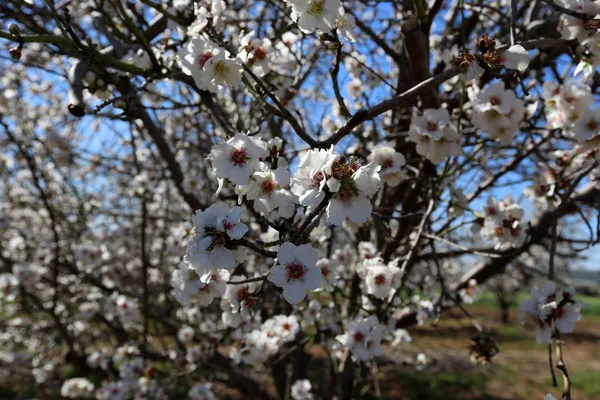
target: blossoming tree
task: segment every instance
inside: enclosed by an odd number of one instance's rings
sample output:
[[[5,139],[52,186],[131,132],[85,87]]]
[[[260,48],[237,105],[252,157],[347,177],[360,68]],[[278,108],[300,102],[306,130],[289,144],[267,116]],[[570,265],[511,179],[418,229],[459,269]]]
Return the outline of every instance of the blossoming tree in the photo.
[[[5,0],[0,3],[1,68],[0,91],[0,326],[0,377],[37,384],[38,396],[109,399],[218,398],[210,383],[220,383],[253,399],[340,399],[381,397],[376,371],[386,349],[405,345],[411,325],[432,323],[449,308],[465,309],[486,281],[510,276],[512,291],[536,279],[531,298],[520,304],[519,317],[550,350],[549,373],[565,382],[556,394],[570,400],[572,383],[562,346],[579,321],[581,306],[573,289],[563,286],[560,275],[569,262],[598,241],[600,119],[595,103],[600,55],[600,2],[589,0],[496,1],[478,0],[408,0],[394,1],[288,0],[284,1],[188,0]],[[470,346],[474,360],[489,361],[497,351],[493,340],[475,319],[478,335]],[[309,370],[315,348],[328,356],[317,376]]]

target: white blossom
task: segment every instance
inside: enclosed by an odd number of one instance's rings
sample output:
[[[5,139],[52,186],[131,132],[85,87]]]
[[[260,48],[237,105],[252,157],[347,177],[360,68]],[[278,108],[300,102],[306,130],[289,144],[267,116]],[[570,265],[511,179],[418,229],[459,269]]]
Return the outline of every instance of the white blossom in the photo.
[[[312,386],[309,380],[305,379],[295,381],[291,388],[291,396],[293,400],[313,400],[314,398],[311,392]]]
[[[94,387],[93,383],[88,380],[84,378],[72,378],[63,382],[61,389],[61,396],[69,398],[91,398],[93,393]]]
[[[506,50],[500,57],[499,62],[503,64],[507,68],[515,69],[523,73],[527,68],[529,64],[530,60],[529,52],[519,44],[515,44]]]
[[[193,217],[193,221],[196,233],[194,238],[188,246],[187,253],[187,261],[191,264],[198,274],[203,274],[207,271],[213,268],[218,268],[229,269],[233,268],[236,262],[235,253],[227,247],[231,240],[241,239],[245,235],[248,230],[247,225],[239,222],[242,215],[242,209],[239,207],[230,208],[226,203],[217,203],[212,205],[204,211],[197,210]]]
[[[310,290],[316,290],[320,286],[322,277],[320,268],[316,266],[319,257],[318,250],[308,245],[296,246],[288,241],[282,244],[277,253],[277,265],[271,268],[267,279],[277,286],[283,288],[283,296],[290,304],[296,304],[302,301],[306,297],[306,292]]]
[[[259,159],[266,155],[266,144],[263,140],[241,133],[237,133],[233,138],[212,147],[210,156],[215,172],[218,177],[225,178],[238,185],[243,185],[247,183],[254,170],[259,169]]]
[[[460,138],[454,126],[446,109],[441,108],[439,109],[426,109],[422,115],[414,114],[408,137],[408,139],[416,144],[416,149],[418,153],[435,163],[439,163],[451,155],[455,156],[460,154],[462,150],[460,142]]]
[[[394,149],[390,144],[382,144],[374,147],[370,156],[371,160],[378,164],[381,168],[379,172],[379,176],[383,182],[393,187],[397,186],[399,183],[408,177],[402,168],[406,163],[405,157]]]
[[[523,101],[517,98],[515,94],[512,90],[506,90],[502,81],[499,80],[479,92],[471,91],[470,95],[473,106],[472,122],[474,126],[480,129],[486,133],[492,138],[497,140],[504,145],[510,144],[524,117],[525,109]]]
[[[382,337],[382,329],[376,316],[371,316],[367,318],[360,317],[349,322],[345,333],[335,338],[344,346],[349,349],[354,357],[359,360],[369,360],[384,353],[381,345]]]

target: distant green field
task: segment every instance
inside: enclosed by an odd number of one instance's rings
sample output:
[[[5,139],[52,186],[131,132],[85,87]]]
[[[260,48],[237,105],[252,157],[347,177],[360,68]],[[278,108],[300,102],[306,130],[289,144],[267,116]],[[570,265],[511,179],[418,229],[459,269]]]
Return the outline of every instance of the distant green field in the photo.
[[[584,303],[584,307],[582,309],[582,316],[600,317],[600,296],[576,295],[576,299]],[[495,296],[491,293],[487,292],[480,295],[478,299],[473,305],[494,308],[498,307],[498,305]],[[518,304],[525,299],[529,297],[529,292],[519,294],[518,301],[511,307],[515,309],[518,308]]]

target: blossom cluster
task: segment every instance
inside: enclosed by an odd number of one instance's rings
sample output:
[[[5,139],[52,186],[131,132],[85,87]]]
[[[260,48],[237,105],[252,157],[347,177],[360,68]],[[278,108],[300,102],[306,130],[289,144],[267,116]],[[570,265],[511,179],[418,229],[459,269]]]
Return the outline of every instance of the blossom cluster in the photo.
[[[285,0],[292,8],[292,18],[297,24],[301,31],[305,33],[311,33],[318,30],[326,33],[337,28],[341,35],[353,41],[355,41],[352,32],[355,26],[355,22],[354,17],[345,13],[341,0]]]
[[[588,17],[585,20],[572,15],[562,14],[560,18],[559,30],[563,38],[569,40],[576,40],[587,49],[576,68],[574,72],[575,76],[581,73],[587,80],[591,77],[600,62],[598,50],[600,41],[600,31],[598,23],[600,11],[600,7],[594,0],[558,0],[557,3],[570,10],[582,13]]]
[[[439,163],[450,156],[459,156],[462,150],[460,137],[446,109],[441,108],[439,109],[426,109],[422,115],[414,115],[412,121],[411,127],[408,138],[416,144],[416,149],[418,153],[435,163]]]
[[[486,277],[498,271],[491,258],[509,261],[500,289],[521,290],[530,278],[526,273],[550,262],[568,262],[582,240],[570,218],[588,218],[599,187],[600,122],[591,79],[600,61],[600,6],[594,0],[555,0],[556,4],[581,14],[560,16],[560,39],[536,38],[538,27],[532,17],[552,13],[545,1],[527,10],[527,29],[518,25],[521,12],[514,15],[509,46],[488,35],[507,17],[469,8],[476,40],[455,36],[462,17],[448,25],[447,36],[425,36],[420,50],[424,15],[400,9],[388,16],[368,2],[332,0],[286,0],[280,3],[174,0],[154,8],[143,2],[108,2],[100,7],[91,0],[81,0],[69,13],[72,34],[36,42],[36,29],[23,40],[14,24],[7,35],[18,44],[9,53],[24,62],[11,64],[1,57],[0,100],[0,177],[0,309],[3,331],[0,335],[0,365],[26,366],[26,378],[41,386],[56,387],[63,398],[167,399],[170,385],[184,377],[188,399],[216,399],[221,379],[252,378],[249,367],[263,373],[317,344],[333,367],[358,363],[355,379],[363,379],[362,366],[375,366],[385,349],[410,343],[406,324],[435,324],[446,308],[471,304],[486,287]],[[582,313],[571,288],[560,291],[550,281],[520,305],[520,319],[534,328],[538,342],[551,343],[573,330]],[[47,73],[66,62],[72,63],[68,76],[69,98],[86,116],[82,125],[60,107],[62,87],[44,81]],[[284,395],[295,400],[314,400],[323,388],[293,370]],[[498,352],[494,341],[482,332],[470,342],[473,359],[487,362]],[[566,47],[575,62],[571,68],[543,48],[550,42]],[[34,14],[40,31],[57,27],[49,13],[24,13],[28,27]],[[554,215],[556,251],[549,255],[544,224]],[[525,183],[524,197],[498,197],[513,180]],[[99,135],[87,135],[87,120],[106,115]],[[423,352],[410,360],[419,371],[431,363]],[[66,45],[90,28],[84,46]],[[39,7],[23,1],[23,11]],[[0,381],[9,374],[0,367]]]
[[[524,102],[515,95],[514,91],[505,89],[503,81],[496,81],[496,82],[480,91],[475,88],[468,93],[473,104],[473,109],[472,122],[474,126],[488,134],[489,137],[498,141],[502,144],[506,145],[511,143],[517,130],[525,117],[525,111]]]
[[[249,365],[264,364],[268,359],[274,355],[287,343],[294,341],[297,335],[300,331],[299,319],[293,315],[288,316],[282,315],[277,315],[264,321],[260,327],[249,332],[243,335],[240,348],[234,347],[230,353],[230,357],[238,363],[242,362]]]
[[[494,197],[490,197],[483,211],[484,213],[483,221],[477,221],[472,227],[472,231],[476,232],[480,230],[483,236],[494,241],[496,249],[500,249],[508,247],[518,247],[524,242],[526,235],[522,221],[525,212],[521,206],[513,202],[512,198],[508,197],[501,201],[497,201]]]
[[[535,287],[531,292],[531,297],[523,301],[519,306],[519,320],[523,323],[529,323],[535,327],[536,340],[540,343],[548,344],[552,343],[555,334],[554,329],[560,333],[572,333],[575,329],[576,322],[580,320],[581,316],[581,304],[573,298],[575,293],[574,288],[568,288],[562,291],[558,291],[554,282],[548,281],[541,288]]]

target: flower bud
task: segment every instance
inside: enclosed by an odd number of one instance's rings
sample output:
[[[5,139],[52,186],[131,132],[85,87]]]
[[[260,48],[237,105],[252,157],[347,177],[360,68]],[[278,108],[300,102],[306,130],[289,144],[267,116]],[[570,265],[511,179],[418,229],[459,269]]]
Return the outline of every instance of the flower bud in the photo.
[[[268,148],[272,150],[271,151],[275,152],[281,149],[283,143],[281,138],[277,137],[275,138],[273,138],[268,141]]]
[[[16,38],[18,39],[21,37],[21,33],[19,28],[16,24],[12,23],[10,23],[8,28],[10,33]]]
[[[501,65],[501,59],[499,55],[493,51],[487,51],[483,56],[483,60],[489,65]]]
[[[20,59],[22,54],[20,46],[18,46],[9,49],[9,53],[12,59],[16,61]]]
[[[85,111],[81,106],[74,104],[69,104],[68,107],[68,111],[74,116],[78,117],[82,117],[85,115]]]
[[[461,52],[459,55],[454,57],[452,61],[452,64],[466,70],[470,66],[471,62],[475,61],[475,57],[472,55],[468,53]]]
[[[486,53],[490,50],[496,49],[495,48],[496,43],[493,36],[488,36],[485,34],[475,40],[474,44],[482,53]]]

